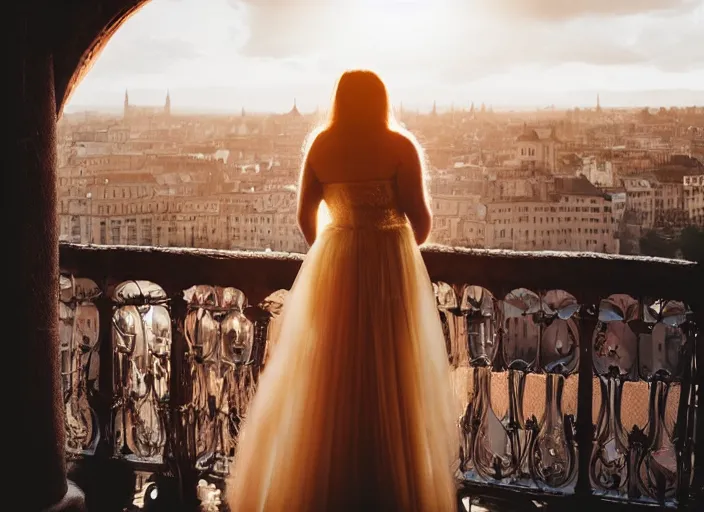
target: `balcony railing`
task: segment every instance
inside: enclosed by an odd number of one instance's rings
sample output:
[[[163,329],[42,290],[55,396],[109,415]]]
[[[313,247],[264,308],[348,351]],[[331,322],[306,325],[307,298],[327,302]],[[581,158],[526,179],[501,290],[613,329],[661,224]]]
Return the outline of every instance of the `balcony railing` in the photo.
[[[696,283],[704,282],[701,266],[690,262],[590,254],[524,253],[430,247],[422,252],[435,287],[458,399],[459,497],[476,501],[513,503],[519,506],[644,506],[691,508],[702,483],[701,440],[696,438],[696,410],[702,391],[697,385],[697,363],[702,361],[702,296]],[[60,331],[67,450],[73,477],[86,492],[89,509],[120,510],[126,506],[159,503],[167,509],[198,509],[198,500],[218,511],[217,489],[221,489],[237,442],[238,429],[265,363],[269,344],[275,342],[278,316],[303,256],[273,253],[98,246],[60,245],[61,282]]]

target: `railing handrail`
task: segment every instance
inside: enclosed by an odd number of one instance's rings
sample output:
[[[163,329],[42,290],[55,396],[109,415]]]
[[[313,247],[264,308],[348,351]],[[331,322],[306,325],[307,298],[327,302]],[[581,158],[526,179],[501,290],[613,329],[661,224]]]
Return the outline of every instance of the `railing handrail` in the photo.
[[[701,263],[683,259],[646,256],[613,254],[584,251],[555,251],[551,250],[531,251],[526,251],[503,249],[487,249],[456,247],[439,244],[425,244],[419,248],[423,254],[459,254],[482,258],[516,258],[574,260],[587,258],[592,260],[603,261],[627,262],[635,264],[661,265],[675,267],[700,267]],[[218,258],[235,259],[262,259],[279,260],[283,259],[303,261],[305,253],[269,250],[214,249],[207,248],[114,244],[88,244],[60,241],[58,246],[70,248],[92,250],[97,252],[106,251],[158,252],[168,254],[183,254],[204,255]]]
[[[702,264],[690,261],[650,257],[549,251],[527,252],[508,250],[459,248],[428,244],[420,249],[432,281],[444,281],[456,286],[467,284],[483,286],[499,297],[519,287],[540,291],[555,289],[570,290],[582,304],[595,303],[611,294],[626,293],[635,296],[682,300],[698,305],[704,299],[694,284],[704,281],[704,268]],[[103,282],[107,279],[153,279],[175,292],[178,288],[185,289],[195,284],[209,283],[241,287],[251,300],[260,301],[273,291],[291,286],[306,255],[298,253],[167,247],[112,245],[89,245],[59,242],[60,264],[62,270]]]

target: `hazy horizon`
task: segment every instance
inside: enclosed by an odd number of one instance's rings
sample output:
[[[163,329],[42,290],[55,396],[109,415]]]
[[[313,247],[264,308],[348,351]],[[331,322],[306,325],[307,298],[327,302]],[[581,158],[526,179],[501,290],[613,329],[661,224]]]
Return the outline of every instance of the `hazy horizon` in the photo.
[[[122,108],[125,89],[130,91],[130,102],[137,105],[161,105],[169,88],[173,110],[236,112],[240,110],[279,112],[289,111],[295,97],[300,110],[308,112],[326,108],[335,80],[344,69],[362,67],[376,70],[388,84],[393,105],[401,103],[410,109],[428,110],[434,101],[443,106],[469,107],[470,102],[505,109],[594,107],[598,93],[604,108],[704,105],[704,0],[473,0],[151,0],[119,29],[67,104],[67,111]]]
[[[556,110],[594,108],[599,94],[601,107],[606,110],[671,107],[704,107],[704,90],[663,90],[659,91],[608,91],[605,97],[603,93],[591,91],[581,91],[579,96],[592,98],[577,104],[561,101],[512,104],[508,101],[495,104],[485,104],[486,108],[491,108],[497,112],[520,111],[524,112],[548,110],[552,107]],[[131,106],[158,107],[164,104],[166,93],[170,93],[172,113],[202,114],[240,114],[242,109],[251,114],[285,113],[290,110],[295,102],[301,113],[312,113],[318,110],[325,110],[327,103],[302,102],[296,97],[291,97],[288,103],[278,101],[280,108],[276,109],[269,105],[239,105],[231,101],[216,104],[218,95],[217,90],[204,88],[199,90],[200,95],[209,99],[199,104],[179,104],[180,90],[138,89],[128,89]],[[435,102],[438,112],[463,109],[468,110],[472,103],[477,111],[483,102],[454,102],[439,98],[431,102],[418,103],[400,100],[395,103],[395,107],[401,106],[407,111],[429,112]],[[66,107],[65,112],[72,113],[91,111],[115,114],[123,113],[124,90],[118,102],[113,98],[103,103],[87,104],[79,104],[72,102]],[[677,102],[669,103],[661,99],[668,98],[673,94],[677,94]],[[228,96],[231,92],[223,91],[221,95]],[[189,90],[191,96],[196,90]]]

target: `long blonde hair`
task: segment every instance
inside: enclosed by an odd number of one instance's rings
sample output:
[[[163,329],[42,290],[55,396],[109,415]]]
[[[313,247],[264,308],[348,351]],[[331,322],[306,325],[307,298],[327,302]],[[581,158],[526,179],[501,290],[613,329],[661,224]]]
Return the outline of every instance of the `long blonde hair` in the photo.
[[[337,82],[327,124],[327,128],[354,129],[360,129],[365,130],[388,127],[390,118],[389,100],[386,86],[377,74],[368,70],[351,70],[343,73]]]
[[[425,152],[416,137],[397,121],[392,111],[387,88],[383,80],[374,72],[370,70],[348,70],[343,73],[338,80],[335,87],[331,106],[326,120],[311,131],[306,138],[303,145],[303,162],[305,162],[310,148],[317,137],[322,131],[333,129],[339,129],[343,131],[364,132],[386,129],[402,134],[416,147],[423,169],[424,176],[427,171],[427,162]]]

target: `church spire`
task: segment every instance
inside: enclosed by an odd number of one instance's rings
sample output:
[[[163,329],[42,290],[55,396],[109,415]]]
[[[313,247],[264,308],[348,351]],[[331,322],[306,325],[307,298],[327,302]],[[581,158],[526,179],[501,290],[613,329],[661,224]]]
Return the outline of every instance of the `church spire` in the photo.
[[[165,101],[164,110],[164,111],[166,115],[170,115],[171,113],[171,105],[170,92],[168,88],[167,87],[167,92]]]
[[[298,117],[302,115],[301,114],[298,109],[297,106],[297,101],[295,97],[294,96],[293,106],[291,110],[288,115],[290,116],[294,116]]]
[[[600,97],[599,93],[597,93],[596,100],[596,110],[597,112],[601,112]]]

